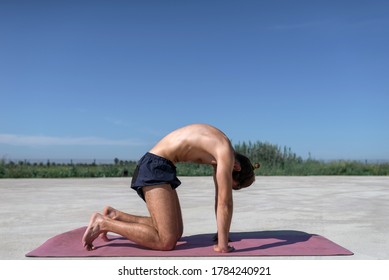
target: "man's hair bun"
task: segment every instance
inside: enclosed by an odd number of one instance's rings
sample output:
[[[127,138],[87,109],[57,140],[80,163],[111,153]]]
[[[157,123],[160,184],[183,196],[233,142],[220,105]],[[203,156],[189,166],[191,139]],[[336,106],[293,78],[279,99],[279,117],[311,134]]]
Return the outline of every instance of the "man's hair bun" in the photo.
[[[258,169],[260,168],[260,164],[259,163],[255,163],[253,166],[253,170]]]

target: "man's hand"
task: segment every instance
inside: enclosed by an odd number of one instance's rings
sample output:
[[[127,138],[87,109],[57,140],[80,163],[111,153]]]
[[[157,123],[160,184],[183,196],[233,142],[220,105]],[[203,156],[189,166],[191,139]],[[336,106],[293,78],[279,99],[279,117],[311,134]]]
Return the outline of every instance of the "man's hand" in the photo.
[[[227,245],[227,248],[225,249],[220,249],[220,248],[217,243],[218,243],[218,233],[217,233],[213,236],[212,240],[213,238],[213,240],[216,244],[214,246],[214,250],[215,252],[224,253],[228,253],[234,251],[235,249],[234,247]],[[227,240],[230,242],[232,242],[230,238]]]
[[[231,246],[228,245],[228,246],[224,248],[220,248],[217,244],[215,245],[214,246],[214,251],[220,253],[229,253],[235,250],[235,248]]]

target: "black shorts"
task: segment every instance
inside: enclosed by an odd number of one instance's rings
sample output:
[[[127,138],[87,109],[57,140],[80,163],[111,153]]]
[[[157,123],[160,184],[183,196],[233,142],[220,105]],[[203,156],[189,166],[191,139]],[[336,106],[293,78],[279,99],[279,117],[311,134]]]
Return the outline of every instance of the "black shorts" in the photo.
[[[175,165],[171,161],[164,158],[151,153],[146,153],[139,161],[137,165],[133,175],[131,184],[131,188],[137,191],[138,194],[144,201],[145,199],[143,192],[142,187],[147,186],[151,186],[165,184],[170,184],[173,189],[177,188],[181,183],[176,174],[176,169]]]

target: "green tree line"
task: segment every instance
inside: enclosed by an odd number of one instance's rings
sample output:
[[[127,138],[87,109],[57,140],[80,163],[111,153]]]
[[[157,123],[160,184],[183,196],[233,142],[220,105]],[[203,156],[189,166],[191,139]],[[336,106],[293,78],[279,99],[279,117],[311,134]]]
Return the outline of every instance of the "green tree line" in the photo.
[[[120,163],[105,164],[89,163],[56,163],[48,160],[47,162],[31,163],[27,161],[19,161],[17,162],[1,160],[0,163],[0,178],[82,178],[105,177],[114,177],[131,176],[136,166],[136,161],[120,161]]]
[[[365,162],[340,160],[327,162],[314,159],[310,157],[304,160],[293,152],[290,147],[283,147],[265,142],[258,141],[256,142],[242,142],[234,145],[234,149],[238,152],[247,156],[253,163],[260,163],[262,168],[255,170],[256,175],[261,176],[298,176],[321,175],[371,175],[382,176],[389,175],[389,163],[369,163]],[[13,161],[0,160],[0,178],[72,178],[115,177],[132,176],[136,166],[137,161],[125,161],[115,158],[111,164],[83,163],[57,163],[49,161],[45,162],[33,163],[26,161],[13,162]],[[213,171],[211,166],[191,163],[178,163],[177,168],[178,176],[211,176]]]
[[[358,161],[342,160],[327,161],[315,160],[310,155],[308,159],[303,160],[301,156],[296,155],[291,148],[285,146],[283,147],[266,142],[257,141],[257,142],[240,143],[234,146],[236,151],[249,157],[253,163],[257,162],[261,164],[261,168],[255,171],[257,175],[274,176],[299,176],[320,175],[324,176],[333,175],[371,175],[380,176],[389,175],[389,163],[371,163]]]

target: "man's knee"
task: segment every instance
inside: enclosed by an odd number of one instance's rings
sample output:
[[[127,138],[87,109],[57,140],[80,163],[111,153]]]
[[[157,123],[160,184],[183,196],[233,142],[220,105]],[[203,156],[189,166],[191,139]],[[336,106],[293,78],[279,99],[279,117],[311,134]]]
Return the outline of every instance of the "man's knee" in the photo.
[[[169,251],[174,249],[176,245],[178,240],[176,235],[170,235],[170,236],[162,238],[160,238],[159,250],[165,251]]]

